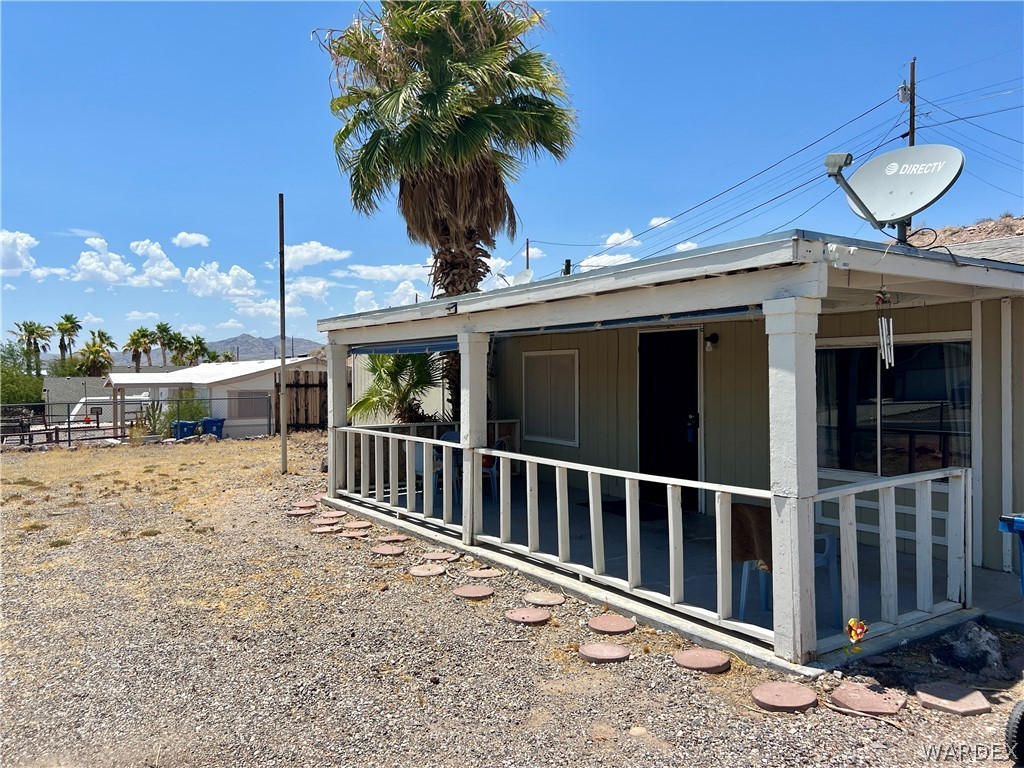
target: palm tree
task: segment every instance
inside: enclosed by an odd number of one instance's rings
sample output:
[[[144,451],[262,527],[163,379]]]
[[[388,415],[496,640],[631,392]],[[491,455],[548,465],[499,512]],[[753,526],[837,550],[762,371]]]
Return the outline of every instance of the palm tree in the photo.
[[[61,316],[55,326],[56,333],[59,334],[59,345],[61,361],[64,362],[68,354],[72,351],[77,335],[81,332],[83,327],[80,320],[73,314],[68,313]]]
[[[224,351],[219,353],[219,361],[224,362],[230,362],[235,361],[234,354],[228,351]]]
[[[174,365],[189,365],[187,354],[189,349],[189,339],[179,332],[175,331],[170,334],[168,341],[168,348],[172,353],[170,362]]]
[[[187,340],[187,349],[186,356],[188,360],[188,365],[193,366],[198,364],[204,357],[208,357],[210,353],[204,337],[194,334],[192,338]]]
[[[82,348],[77,355],[83,375],[96,377],[105,375],[113,365],[113,359],[107,347],[95,338],[97,334],[93,333],[91,338]]]
[[[160,348],[162,356],[162,366],[167,367],[167,351],[170,347],[170,343],[172,339],[173,331],[172,327],[166,322],[156,323],[154,329],[153,340]]]
[[[90,331],[90,343],[101,346],[105,350],[118,350],[118,346],[111,335],[106,330],[99,330],[97,331]]]
[[[489,270],[484,259],[501,231],[515,238],[516,213],[507,189],[528,157],[546,152],[560,160],[565,158],[574,138],[575,116],[567,104],[563,78],[548,56],[526,45],[521,37],[542,23],[542,17],[523,3],[488,4],[458,0],[403,2],[383,0],[379,13],[368,11],[343,31],[329,30],[323,45],[332,57],[343,93],[331,102],[331,111],[345,123],[334,139],[339,166],[349,175],[353,207],[365,214],[374,214],[383,198],[397,185],[399,208],[412,241],[428,245],[433,251],[432,279],[437,295],[446,296],[475,292]]]
[[[55,332],[53,328],[34,321],[24,321],[15,325],[16,330],[8,331],[16,336],[18,343],[25,349],[26,371],[29,375],[41,376],[41,353],[49,351],[49,341]]]
[[[131,352],[131,358],[134,365],[136,373],[140,372],[141,366],[141,360],[143,355],[150,344],[149,338],[151,332],[144,327],[140,327],[129,334],[128,338],[123,346],[121,351],[126,352]]]
[[[366,368],[374,377],[364,394],[349,406],[349,416],[376,415],[385,414],[399,423],[414,423],[428,420],[422,409],[421,398],[431,389],[441,384],[441,358],[427,354],[372,354],[367,356]]]

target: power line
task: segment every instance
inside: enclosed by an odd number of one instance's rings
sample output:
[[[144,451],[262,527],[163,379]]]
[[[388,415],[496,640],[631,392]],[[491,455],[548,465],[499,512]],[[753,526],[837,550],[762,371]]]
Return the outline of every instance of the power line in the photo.
[[[968,170],[965,169],[964,172],[976,179],[993,188],[1019,199],[1024,197],[1020,192],[1012,192],[996,185],[977,175]]]
[[[1024,80],[1022,77],[1018,77],[979,87],[940,98],[939,102],[946,103],[961,96],[967,95],[990,88],[992,88]]]
[[[1018,172],[1024,172],[1024,169],[993,156],[971,145],[978,144],[1012,161],[1017,161],[1018,158],[1013,157],[964,135],[964,134],[948,126],[946,128],[960,137],[959,141],[945,132],[926,123],[919,127],[932,131],[937,134],[954,143],[961,143],[969,148],[974,152],[1005,168]]]
[[[956,122],[965,121],[969,121],[973,118],[981,117],[1024,108],[1024,105],[1017,105],[1005,108],[963,117],[959,117],[953,120],[935,123],[932,125],[945,125]]]
[[[936,104],[921,96],[921,100],[960,120],[966,121],[970,124],[987,132],[1000,137],[1020,144],[1024,144],[1024,141],[1010,137],[977,124],[973,122],[968,118],[961,117],[947,109]]]
[[[1021,50],[1024,46],[1020,46],[1000,52],[984,58],[958,66],[953,68],[930,76],[922,79],[918,80],[918,84],[934,78],[943,76],[947,74],[997,58],[1001,56]]]

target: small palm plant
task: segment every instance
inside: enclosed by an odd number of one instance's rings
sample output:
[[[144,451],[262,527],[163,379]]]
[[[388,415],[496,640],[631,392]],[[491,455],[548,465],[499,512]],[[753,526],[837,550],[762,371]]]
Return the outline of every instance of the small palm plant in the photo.
[[[349,406],[349,416],[366,416],[387,415],[399,423],[415,423],[429,420],[422,410],[421,399],[429,390],[441,384],[441,360],[435,355],[420,353],[416,354],[372,354],[367,356],[366,369],[373,375],[373,379],[364,394]]]

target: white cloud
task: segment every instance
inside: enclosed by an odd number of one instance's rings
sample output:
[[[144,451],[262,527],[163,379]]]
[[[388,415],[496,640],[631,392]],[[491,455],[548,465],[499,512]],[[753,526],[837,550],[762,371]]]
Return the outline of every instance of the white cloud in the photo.
[[[231,298],[235,297],[240,298],[258,295],[255,279],[253,275],[238,265],[233,265],[226,274],[220,271],[218,262],[214,261],[209,264],[203,263],[197,268],[189,267],[185,274],[183,281],[191,294],[200,297],[207,297],[214,296]]]
[[[347,250],[341,251],[315,241],[310,241],[302,244],[285,246],[285,271],[299,271],[305,267],[328,261],[339,261],[347,259],[351,256],[352,252]],[[277,267],[277,263],[271,264],[267,266]]]
[[[531,260],[535,259],[544,258],[547,256],[546,252],[540,248],[536,246],[531,246],[529,251]],[[526,252],[525,247],[519,254],[525,258]]]
[[[320,302],[326,302],[328,289],[337,284],[323,278],[301,277],[286,283],[286,304],[290,304],[301,296],[308,296]]]
[[[30,253],[31,249],[38,245],[39,241],[28,233],[0,229],[0,275],[14,277],[35,267],[36,263]]]
[[[631,231],[628,227],[623,233],[614,232],[606,237],[605,246],[612,246],[635,247],[641,243],[635,239]]]
[[[617,265],[637,261],[631,254],[617,254],[613,255],[608,254],[587,257],[579,264],[579,272],[585,272],[604,267]]]
[[[422,289],[417,288],[413,282],[407,280],[400,283],[389,295],[388,300],[389,306],[406,306],[416,303],[418,295],[423,295]]]
[[[356,293],[354,304],[354,313],[371,311],[380,308],[375,299],[373,291],[362,290]]]
[[[189,233],[182,231],[170,239],[172,244],[181,248],[186,248],[195,246],[208,247],[210,240],[206,235],[198,233]]]
[[[344,269],[332,272],[331,276],[341,278],[350,278],[354,277],[372,281],[393,282],[405,280],[425,280],[429,274],[429,264],[369,265],[353,264]]]
[[[107,243],[103,238],[91,237],[85,240],[86,245],[94,250],[83,251],[74,267],[75,276],[71,279],[78,281],[96,281],[110,284],[123,283],[136,272],[135,267],[125,261],[121,255],[109,251]]]
[[[159,320],[160,316],[157,312],[142,312],[137,310],[133,310],[125,315],[125,319],[133,322],[151,320]]]
[[[506,274],[505,270],[513,262],[510,260],[506,260],[499,257],[492,257],[485,260],[490,269],[489,273],[480,284],[480,291],[486,291],[506,287],[510,284],[514,275]],[[505,280],[499,277],[499,273],[505,273]]]
[[[698,244],[691,241],[681,243],[677,243],[674,247],[675,252],[681,252],[691,250],[698,248]]]
[[[104,322],[104,318],[95,316],[91,312],[87,312],[83,318],[83,323],[88,324],[100,324]]]
[[[47,277],[54,274],[63,280],[69,279],[70,270],[66,268],[55,268],[38,267],[31,269],[29,273],[33,279],[41,282]]]
[[[130,249],[138,255],[146,257],[142,275],[130,277],[127,281],[129,285],[137,287],[161,287],[165,282],[181,280],[181,270],[166,256],[159,243],[148,240],[130,242]]]
[[[93,293],[95,292],[95,288],[91,286],[89,286],[83,290],[83,293],[90,294],[88,293]]]
[[[652,217],[649,222],[649,227],[661,227],[673,220],[671,217]]]
[[[4,285],[3,283],[3,290],[13,291],[17,290],[15,286],[14,285],[9,283],[5,283]]]
[[[266,299],[258,301],[247,298],[233,299],[237,314],[248,317],[254,317],[279,318],[279,304],[277,299]],[[308,314],[303,307],[290,303],[286,295],[286,311],[289,317],[302,317]]]
[[[183,334],[197,334],[206,330],[206,326],[200,323],[194,324],[189,324],[187,323],[182,325],[180,329]]]
[[[226,329],[230,330],[241,329],[245,327],[244,325],[236,319],[232,318],[227,321],[217,324],[215,328],[222,329]]]

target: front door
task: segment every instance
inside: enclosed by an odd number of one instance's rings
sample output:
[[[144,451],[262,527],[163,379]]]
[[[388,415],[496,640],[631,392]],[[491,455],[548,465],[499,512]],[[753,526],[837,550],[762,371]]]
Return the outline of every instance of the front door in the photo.
[[[639,472],[644,473],[693,480],[699,479],[700,414],[699,410],[699,331],[695,329],[660,332],[639,333]],[[641,499],[646,504],[666,505],[664,485],[644,482],[641,486]],[[683,512],[695,512],[698,508],[697,490],[684,488],[682,495]]]

